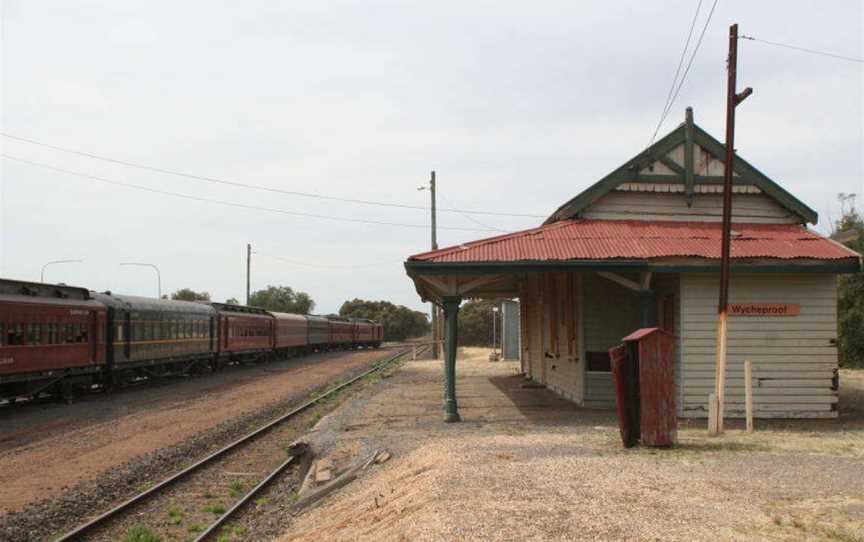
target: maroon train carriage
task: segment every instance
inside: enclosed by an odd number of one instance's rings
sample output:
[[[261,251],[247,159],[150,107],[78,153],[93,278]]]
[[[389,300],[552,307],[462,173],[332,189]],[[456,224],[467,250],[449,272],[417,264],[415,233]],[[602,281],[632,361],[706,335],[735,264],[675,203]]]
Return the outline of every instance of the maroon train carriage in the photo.
[[[216,303],[210,304],[218,312],[218,340],[217,352],[221,359],[233,360],[254,359],[272,354],[274,347],[274,327],[275,318],[268,312],[263,309],[239,305]]]
[[[348,318],[328,317],[330,329],[330,343],[331,347],[340,348],[349,348],[353,346],[354,338],[354,324]]]
[[[357,319],[353,320],[354,328],[354,342],[357,346],[374,347],[380,346],[382,339],[381,325],[367,319]]]
[[[41,392],[64,392],[75,384],[89,385],[94,374],[99,374],[105,361],[105,334],[106,308],[91,297],[89,291],[83,288],[0,279],[0,398],[13,399],[18,396],[37,395]]]
[[[274,346],[277,351],[291,353],[306,351],[309,344],[308,333],[308,322],[306,317],[302,315],[277,312],[270,312],[275,318],[275,333]]]

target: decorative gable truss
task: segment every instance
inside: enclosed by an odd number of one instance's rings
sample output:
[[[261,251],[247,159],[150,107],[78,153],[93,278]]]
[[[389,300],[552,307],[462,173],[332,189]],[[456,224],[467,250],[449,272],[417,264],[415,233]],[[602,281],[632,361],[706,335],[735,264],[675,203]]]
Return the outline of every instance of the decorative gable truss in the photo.
[[[720,219],[724,169],[725,146],[693,123],[692,108],[688,108],[684,123],[641,153],[583,192],[563,205],[546,220],[546,224],[572,218],[675,220],[715,221]],[[737,155],[733,168],[733,221],[760,223],[817,223],[818,214]]]

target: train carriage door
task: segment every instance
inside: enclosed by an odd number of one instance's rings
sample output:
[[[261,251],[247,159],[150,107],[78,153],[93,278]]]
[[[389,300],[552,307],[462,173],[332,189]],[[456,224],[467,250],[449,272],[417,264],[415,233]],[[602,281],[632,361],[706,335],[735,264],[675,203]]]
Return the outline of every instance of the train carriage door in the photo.
[[[123,327],[120,339],[123,343],[124,356],[127,361],[131,358],[131,349],[132,333],[130,312],[127,310],[122,312]]]
[[[97,361],[97,353],[99,338],[97,320],[97,313],[94,309],[88,312],[88,329],[89,347],[90,363],[94,365]]]
[[[228,350],[229,330],[229,317],[221,317],[222,324],[220,327],[220,331],[222,335],[223,339],[223,349]]]
[[[208,320],[208,328],[209,346],[209,350],[212,352],[214,349],[214,345],[215,325],[214,327],[215,321],[212,315]]]

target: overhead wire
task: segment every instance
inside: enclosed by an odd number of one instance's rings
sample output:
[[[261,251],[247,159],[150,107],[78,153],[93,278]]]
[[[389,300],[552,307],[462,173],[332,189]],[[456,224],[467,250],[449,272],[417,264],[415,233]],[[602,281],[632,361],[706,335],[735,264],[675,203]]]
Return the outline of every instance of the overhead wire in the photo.
[[[459,212],[459,214],[468,220],[484,228],[500,232],[504,232],[505,230],[486,224],[476,219],[468,214]],[[445,196],[439,192],[436,194],[442,197],[449,205],[453,206],[453,203]]]
[[[688,75],[702,42],[705,34],[715,11],[718,0],[714,0],[705,22],[693,50],[686,67],[677,87],[664,115],[663,114],[651,140],[652,144],[656,136],[672,108]]]
[[[351,218],[300,212],[216,199],[197,196],[153,188],[152,187],[119,181],[50,165],[22,158],[4,153],[0,155],[5,159],[16,161],[49,170],[67,174],[107,184],[140,190],[152,193],[166,195],[184,199],[246,209],[263,211],[293,216],[322,219],[334,221],[400,227],[429,229],[429,224],[412,224]],[[460,231],[494,231],[492,230],[482,230],[475,228],[453,227],[442,226],[438,229]]]
[[[110,157],[51,144],[1,131],[0,136],[16,141],[23,142],[67,153],[111,163],[158,173],[176,176],[198,181],[263,191],[293,196],[348,203],[385,207],[421,210],[429,210],[425,206],[324,195],[300,191],[288,190],[188,173]],[[443,208],[438,210],[442,212],[497,216],[506,216],[530,218],[545,218],[545,216],[532,214]]]
[[[371,263],[367,264],[324,264],[305,262],[295,260],[262,252],[257,249],[253,252],[257,255],[262,255],[269,258],[294,265],[307,267],[335,269],[354,269],[379,267],[387,265],[394,265],[403,263],[403,260]]]
[[[764,40],[752,36],[742,35],[739,38],[747,40],[771,45],[786,48],[818,55],[860,63],[864,63],[864,58],[852,57],[824,51],[807,48],[789,44]]]
[[[699,0],[695,12],[691,21],[686,40],[680,56],[678,65],[676,70],[659,119],[658,123],[648,145],[652,144],[659,130],[661,122],[665,117],[670,106],[670,101],[676,86],[681,69],[692,38],[696,22],[702,6],[703,0]]]

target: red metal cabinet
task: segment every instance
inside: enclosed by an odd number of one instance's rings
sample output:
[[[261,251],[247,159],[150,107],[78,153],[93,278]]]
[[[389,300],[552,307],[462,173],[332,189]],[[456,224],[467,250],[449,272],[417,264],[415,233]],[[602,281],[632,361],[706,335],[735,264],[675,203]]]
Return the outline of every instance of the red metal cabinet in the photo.
[[[674,356],[675,336],[658,328],[642,328],[623,338],[623,345],[610,349],[615,386],[620,429],[625,447],[633,446],[638,439],[646,446],[666,447],[675,445],[677,441],[677,416],[675,396],[675,363]]]

